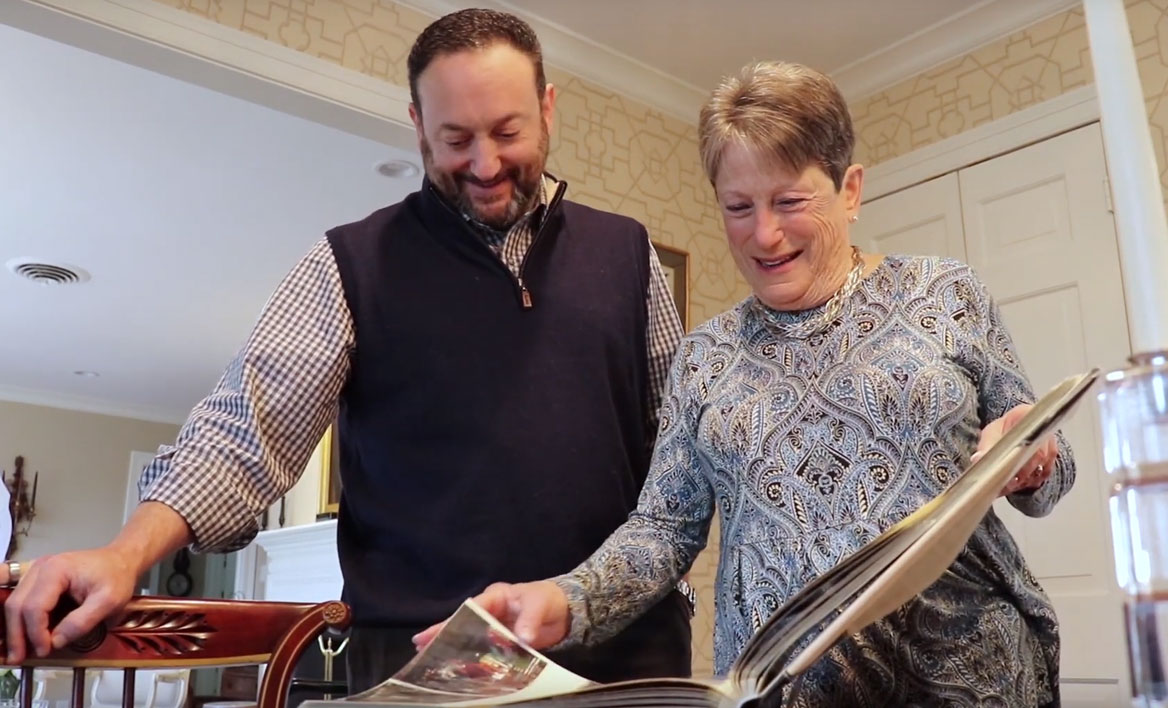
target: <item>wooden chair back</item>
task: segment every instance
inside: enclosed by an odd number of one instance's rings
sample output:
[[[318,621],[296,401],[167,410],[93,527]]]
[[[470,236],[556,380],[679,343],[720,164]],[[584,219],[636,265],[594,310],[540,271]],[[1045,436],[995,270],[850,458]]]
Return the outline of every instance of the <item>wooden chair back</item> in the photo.
[[[304,649],[326,628],[347,629],[352,617],[347,605],[338,601],[310,604],[259,601],[133,597],[125,608],[72,644],[43,658],[29,657],[21,667],[20,707],[32,708],[35,667],[65,667],[73,669],[71,708],[83,708],[86,668],[124,669],[123,708],[134,708],[134,669],[268,664],[259,689],[257,708],[283,708],[295,666]],[[50,616],[50,628],[77,605],[64,600]],[[0,612],[0,661],[6,653],[4,616]],[[0,604],[6,601],[13,588],[0,588]]]

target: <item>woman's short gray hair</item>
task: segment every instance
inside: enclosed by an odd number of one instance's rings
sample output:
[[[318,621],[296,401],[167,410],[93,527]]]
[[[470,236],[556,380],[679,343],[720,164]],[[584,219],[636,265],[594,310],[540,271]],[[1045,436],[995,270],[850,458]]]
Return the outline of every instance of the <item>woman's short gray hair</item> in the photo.
[[[854,133],[846,102],[833,81],[826,75],[800,64],[769,61],[747,65],[735,76],[728,77],[717,87],[701,110],[699,122],[699,149],[704,169],[711,182],[715,181],[725,148],[732,143],[742,145],[765,161],[797,173],[815,163],[831,177],[837,190],[841,187],[844,175],[851,162],[854,143]]]

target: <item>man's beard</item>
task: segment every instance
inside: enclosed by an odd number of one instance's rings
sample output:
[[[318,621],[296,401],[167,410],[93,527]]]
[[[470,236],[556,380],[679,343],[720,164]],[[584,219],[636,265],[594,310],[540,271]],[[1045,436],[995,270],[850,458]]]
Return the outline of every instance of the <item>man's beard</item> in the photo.
[[[527,164],[506,166],[493,178],[486,183],[467,172],[451,172],[439,170],[434,164],[433,154],[428,140],[421,138],[421,150],[425,172],[432,185],[466,217],[491,228],[502,231],[508,230],[525,214],[537,204],[540,195],[542,174],[546,163],[549,145],[548,128],[543,124],[538,153],[538,160]],[[482,186],[493,183],[504,178],[512,184],[512,194],[504,210],[500,213],[493,211],[489,214],[480,211],[469,194],[467,184]]]

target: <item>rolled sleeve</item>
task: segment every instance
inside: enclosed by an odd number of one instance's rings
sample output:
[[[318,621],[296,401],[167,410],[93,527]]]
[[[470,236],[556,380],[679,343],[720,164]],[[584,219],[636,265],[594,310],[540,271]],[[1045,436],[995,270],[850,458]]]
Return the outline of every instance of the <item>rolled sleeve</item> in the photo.
[[[191,527],[197,551],[224,552],[244,547],[258,532],[257,517],[295,484],[325,429],[335,417],[341,388],[347,378],[354,341],[354,328],[330,245],[324,238],[289,273],[266,304],[252,332],[210,395],[195,406],[173,446],[162,447],[139,481],[140,500],[160,502],[177,511]]]

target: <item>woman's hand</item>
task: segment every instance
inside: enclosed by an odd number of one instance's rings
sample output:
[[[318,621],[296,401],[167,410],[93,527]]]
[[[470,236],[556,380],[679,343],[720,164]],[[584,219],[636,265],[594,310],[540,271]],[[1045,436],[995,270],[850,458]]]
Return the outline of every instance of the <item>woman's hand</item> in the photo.
[[[561,588],[553,582],[547,580],[517,584],[496,583],[490,586],[479,595],[473,598],[475,602],[505,625],[521,639],[537,650],[555,645],[567,637],[570,627],[570,614],[567,597]],[[415,647],[420,650],[430,643],[446,623],[441,622],[412,637]]]
[[[1057,441],[1051,436],[1036,447],[1036,451],[1004,488],[1001,493],[1002,497],[1020,491],[1030,491],[1038,489],[1050,476],[1054,468],[1058,453]],[[970,461],[975,461],[983,455],[1033,407],[1031,404],[1021,404],[1009,410],[1001,417],[989,423],[982,430],[977,448]]]

